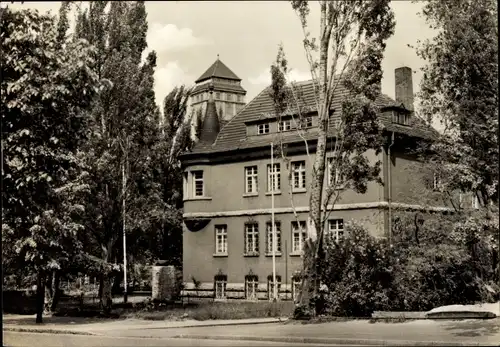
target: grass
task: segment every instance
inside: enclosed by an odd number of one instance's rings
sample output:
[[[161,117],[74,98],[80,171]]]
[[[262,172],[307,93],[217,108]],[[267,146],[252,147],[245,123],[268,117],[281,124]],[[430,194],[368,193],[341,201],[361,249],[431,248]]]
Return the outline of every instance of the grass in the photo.
[[[142,302],[117,303],[113,304],[112,314],[106,317],[101,316],[99,312],[98,303],[86,302],[82,306],[77,303],[67,302],[59,306],[58,311],[53,315],[71,317],[104,318],[124,319],[131,318],[149,320],[182,320],[186,319],[203,321],[204,320],[225,320],[293,316],[294,303],[290,301],[271,302],[267,301],[250,302],[244,301],[214,302],[207,300],[198,300],[194,302],[186,303],[155,303],[147,300]]]
[[[203,321],[206,320],[226,320],[290,316],[293,314],[293,302],[279,302],[275,303],[267,302],[202,302],[188,306],[182,307],[160,307],[150,310],[145,309],[131,312],[123,312],[127,318],[134,318],[148,320],[172,320],[187,319]]]

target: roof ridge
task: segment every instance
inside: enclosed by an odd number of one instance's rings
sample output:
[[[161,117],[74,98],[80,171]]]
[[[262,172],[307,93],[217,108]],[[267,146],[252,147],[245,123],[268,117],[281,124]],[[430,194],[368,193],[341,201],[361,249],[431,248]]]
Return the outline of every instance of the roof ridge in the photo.
[[[217,57],[217,59],[214,64],[214,66],[213,64],[214,68],[212,72],[211,77],[214,77],[220,60],[219,61],[219,57]]]
[[[259,93],[248,103],[233,117],[221,128],[219,132],[217,137],[214,142],[213,145],[216,145],[220,135],[226,126],[227,126],[237,117],[248,107],[262,94],[270,88],[270,86],[269,86],[265,88]]]

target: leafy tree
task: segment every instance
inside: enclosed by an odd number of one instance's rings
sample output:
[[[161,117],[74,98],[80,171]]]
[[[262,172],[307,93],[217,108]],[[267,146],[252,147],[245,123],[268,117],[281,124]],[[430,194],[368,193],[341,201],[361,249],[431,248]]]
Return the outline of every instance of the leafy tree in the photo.
[[[316,145],[313,163],[311,189],[309,205],[308,234],[304,251],[303,278],[302,288],[299,299],[301,310],[309,311],[318,294],[319,286],[319,259],[324,256],[322,247],[325,221],[329,213],[329,206],[334,205],[338,197],[338,187],[343,184],[361,193],[365,191],[369,181],[379,179],[380,163],[371,164],[365,156],[366,151],[372,149],[379,152],[383,141],[377,116],[378,110],[374,102],[380,93],[381,65],[386,40],[392,35],[394,27],[394,17],[387,0],[331,1],[320,1],[320,23],[318,40],[311,37],[308,26],[308,18],[310,10],[308,1],[298,0],[291,2],[293,8],[299,16],[304,34],[304,48],[311,72],[315,105],[314,109],[318,116],[318,132],[311,141],[307,140],[300,125],[298,131],[304,141],[309,155],[308,141]],[[276,62],[271,68],[272,84],[270,93],[275,103],[275,111],[278,121],[286,112],[298,117],[297,123],[301,124],[310,105],[305,105],[302,99],[302,91],[296,86],[286,84],[288,69],[287,62],[281,47]],[[346,96],[342,97],[340,109],[333,110],[332,105],[333,98],[338,96],[341,84],[349,91]],[[324,187],[325,175],[328,165],[325,157],[328,151],[332,152],[332,162],[329,168],[335,178]],[[281,154],[286,157],[285,151],[281,145]],[[337,122],[330,122],[334,115]]]
[[[2,208],[3,223],[2,228],[3,254],[7,267],[21,275],[37,273],[37,323],[42,322],[44,295],[47,274],[64,267],[81,247],[76,236],[83,230],[81,218],[84,211],[80,196],[89,188],[81,181],[84,175],[79,158],[79,149],[86,136],[88,118],[83,110],[89,106],[97,89],[97,75],[89,68],[94,64],[91,47],[83,40],[65,42],[58,34],[55,18],[30,10],[15,11],[4,9],[2,17],[2,79],[1,83],[2,137],[2,177],[3,181]]]
[[[182,172],[178,158],[179,154],[191,148],[193,144],[191,137],[191,117],[186,113],[190,90],[184,86],[180,86],[173,89],[164,99],[163,117],[165,121],[162,130],[163,135],[154,150],[155,173],[156,179],[162,186],[162,198],[166,207],[163,224],[158,228],[159,232],[152,247],[155,251],[156,258],[168,261],[171,265],[182,266]]]
[[[438,119],[443,121],[445,130],[441,138],[430,147],[435,154],[433,160],[442,171],[444,188],[450,191],[457,190],[476,193],[483,206],[498,200],[498,41],[497,1],[489,0],[448,0],[444,1],[430,0],[425,3],[422,14],[432,29],[438,30],[438,34],[432,39],[421,42],[417,50],[418,55],[427,62],[423,69],[420,97],[422,101],[421,112],[428,120]]]
[[[165,210],[162,193],[162,184],[155,176],[155,157],[166,153],[155,153],[162,136],[159,126],[160,114],[155,101],[153,89],[156,55],[153,51],[141,62],[141,56],[146,47],[147,22],[144,2],[104,2],[94,1],[89,3],[89,9],[79,13],[76,28],[76,37],[87,38],[96,48],[94,70],[102,79],[109,81],[107,87],[102,89],[92,106],[91,139],[86,145],[86,164],[90,173],[88,183],[92,192],[88,201],[85,227],[89,230],[85,240],[87,258],[94,261],[93,270],[99,272],[100,282],[99,294],[101,310],[107,314],[111,308],[111,281],[115,271],[119,269],[116,262],[123,257],[123,248],[118,240],[128,240],[127,252],[137,260],[147,261],[150,253],[144,252],[143,243],[137,241],[146,235],[156,232],[158,226],[164,222]]]

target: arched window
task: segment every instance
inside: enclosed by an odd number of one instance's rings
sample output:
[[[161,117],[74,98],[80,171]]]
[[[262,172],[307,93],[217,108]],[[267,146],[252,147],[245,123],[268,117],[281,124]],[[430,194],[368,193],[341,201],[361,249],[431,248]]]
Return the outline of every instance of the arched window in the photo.
[[[249,275],[245,276],[245,296],[247,300],[257,300],[258,286],[258,276],[254,275]]]
[[[267,284],[268,292],[268,299],[270,299],[270,300],[274,298],[274,287],[273,276],[272,274],[268,276],[268,286]],[[281,277],[282,276],[276,275],[277,295],[279,299],[279,294],[281,287]]]
[[[214,293],[215,299],[226,299],[227,276],[227,275],[222,274],[220,273],[214,277]]]

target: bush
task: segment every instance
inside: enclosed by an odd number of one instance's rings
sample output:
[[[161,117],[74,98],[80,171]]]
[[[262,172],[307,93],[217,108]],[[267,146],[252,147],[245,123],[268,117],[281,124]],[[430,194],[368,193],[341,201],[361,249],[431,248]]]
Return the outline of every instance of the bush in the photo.
[[[420,242],[413,242],[408,238],[395,245],[391,245],[384,239],[376,239],[360,226],[352,225],[346,227],[347,237],[338,243],[325,239],[326,255],[321,264],[321,282],[327,286],[326,305],[326,312],[331,315],[356,317],[369,316],[374,311],[425,311],[439,306],[455,304],[469,304],[479,302],[492,302],[499,299],[498,276],[498,260],[493,235],[498,232],[498,227],[488,220],[468,218],[445,223],[439,220],[440,215],[426,220],[420,231]],[[405,233],[412,235],[411,229]]]
[[[327,286],[328,290],[326,297],[327,314],[356,317],[369,316],[375,310],[385,310],[390,308],[393,297],[392,286],[397,259],[392,248],[388,245],[386,240],[372,238],[361,226],[351,225],[346,230],[348,236],[338,243],[330,239],[325,239],[326,256],[321,267],[321,282]]]

